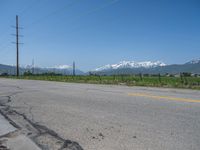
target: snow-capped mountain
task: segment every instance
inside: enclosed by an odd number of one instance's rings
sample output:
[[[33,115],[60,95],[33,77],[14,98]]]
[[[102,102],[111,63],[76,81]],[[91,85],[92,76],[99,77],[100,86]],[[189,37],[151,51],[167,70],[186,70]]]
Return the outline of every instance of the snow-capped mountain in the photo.
[[[45,68],[46,70],[58,73],[65,74],[72,74],[73,72],[73,67],[69,65],[55,65],[57,66],[49,67]],[[84,72],[76,68],[75,71],[77,75],[83,75],[84,73]]]
[[[49,68],[60,69],[71,69],[72,67],[68,65],[57,65],[53,67],[49,67]]]
[[[165,73],[172,74],[178,74],[182,72],[187,72],[195,74],[200,74],[200,59],[195,59],[183,64],[175,64],[167,65],[164,63],[160,61],[145,61],[141,62],[129,61],[122,61],[116,64],[111,64],[100,67],[92,71],[85,73],[78,69],[76,69],[76,74],[79,75],[95,74],[104,75],[108,75],[137,74],[141,73],[144,74],[159,74],[157,73],[163,74],[167,74]],[[59,65],[52,67],[40,67],[34,66],[34,70],[31,65],[24,65],[24,67],[20,66],[20,74],[22,74],[27,71],[34,71],[35,74],[49,73],[54,72],[60,74],[67,75],[71,75],[73,71],[73,70],[72,66],[68,65]],[[6,65],[0,64],[0,75],[4,73],[10,74],[12,75],[16,74],[16,66],[14,65]]]
[[[198,59],[194,59],[186,63],[187,64],[196,64],[200,63],[200,58]]]
[[[155,62],[151,61],[136,62],[134,61],[122,61],[116,64],[109,64],[95,69],[95,71],[100,71],[112,69],[130,68],[152,68],[160,66],[166,66],[166,64],[160,61],[153,61]]]
[[[73,68],[69,65],[59,65],[52,67],[42,67],[34,66],[34,67],[31,65],[20,65],[20,74],[24,74],[24,72],[31,71],[29,72],[33,72],[33,69],[35,74],[51,73],[53,72],[59,74],[68,75],[72,75],[73,71]],[[15,74],[16,72],[16,66],[12,65],[14,66],[8,65],[0,64],[0,74],[4,73],[11,74]],[[82,75],[86,74],[82,71],[76,68],[75,71],[77,76],[78,75]]]

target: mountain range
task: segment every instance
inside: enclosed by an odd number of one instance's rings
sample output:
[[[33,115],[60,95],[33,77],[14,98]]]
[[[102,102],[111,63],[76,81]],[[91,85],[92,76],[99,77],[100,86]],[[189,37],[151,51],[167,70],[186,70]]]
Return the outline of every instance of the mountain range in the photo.
[[[19,71],[20,69],[20,74],[24,74],[23,73],[28,71],[33,72],[36,74],[48,73],[53,72],[59,74],[67,75],[71,75],[73,74],[73,70],[71,66],[66,65],[62,65],[51,67],[34,67],[34,68],[30,65],[26,65],[28,66],[20,67]],[[16,68],[15,66],[0,64],[0,74],[6,73],[12,75],[16,74]],[[83,75],[86,74],[82,71],[78,69],[75,70],[75,71],[77,75]]]
[[[140,74],[138,73],[147,74],[159,74],[157,73],[164,74],[178,74],[182,72],[188,72],[196,74],[200,74],[200,59],[196,59],[190,61],[183,64],[175,64],[169,65],[160,61],[145,61],[141,62],[129,61],[122,61],[118,63],[114,64],[110,64],[103,66],[97,68],[92,71],[86,73],[78,69],[76,69],[76,74],[79,75],[86,75],[91,74],[106,75],[133,74]],[[59,66],[49,67],[34,67],[34,73],[38,74],[50,72],[53,72],[66,75],[71,75],[73,71],[72,67],[68,65],[57,65]],[[16,68],[15,66],[7,65],[0,64],[0,74],[5,73],[7,73],[13,75],[16,73]],[[33,71],[33,67],[29,65],[29,66],[24,67],[20,67],[20,74],[22,74],[27,71]]]
[[[120,63],[110,65],[110,64],[100,67],[95,69],[95,71],[101,71],[113,69],[131,68],[152,68],[160,66],[166,66],[166,64],[160,61],[154,61],[156,62],[148,61],[141,62],[129,61],[123,61],[119,62]]]
[[[168,65],[160,61],[145,61],[141,62],[129,61],[122,61],[116,64],[110,64],[100,67],[97,68],[93,71],[91,72],[94,74],[104,75],[123,74],[140,74],[138,73],[147,74],[159,74],[157,73],[163,74],[167,74],[165,73],[172,74],[178,74],[182,72],[188,72],[196,74],[200,74],[200,59],[195,59],[183,64],[176,64]]]

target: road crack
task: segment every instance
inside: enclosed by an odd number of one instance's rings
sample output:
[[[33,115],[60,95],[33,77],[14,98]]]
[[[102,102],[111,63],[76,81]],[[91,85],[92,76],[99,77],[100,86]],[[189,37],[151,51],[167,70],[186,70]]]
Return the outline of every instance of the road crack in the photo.
[[[20,130],[21,133],[24,134],[37,144],[41,149],[46,150],[83,150],[83,148],[77,142],[62,138],[59,134],[54,131],[55,130],[50,129],[44,125],[34,122],[33,115],[31,111],[33,107],[29,107],[29,112],[31,115],[32,116],[30,120],[25,114],[19,112],[9,105],[9,104],[12,100],[12,96],[13,96],[18,93],[16,92],[10,95],[6,96],[1,96],[0,99],[0,114],[4,116],[13,126]]]

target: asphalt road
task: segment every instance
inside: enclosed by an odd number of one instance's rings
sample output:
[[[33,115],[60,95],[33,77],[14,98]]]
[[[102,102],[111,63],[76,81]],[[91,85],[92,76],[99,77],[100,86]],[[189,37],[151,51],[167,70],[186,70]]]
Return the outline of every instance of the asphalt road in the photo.
[[[4,79],[0,79],[0,101],[6,96],[10,96],[10,100],[8,104],[10,107],[34,122],[45,126],[54,131],[61,137],[75,141],[81,145],[84,150],[200,150],[200,91],[191,90],[169,89],[158,88],[136,87],[105,85],[80,84],[42,81]]]

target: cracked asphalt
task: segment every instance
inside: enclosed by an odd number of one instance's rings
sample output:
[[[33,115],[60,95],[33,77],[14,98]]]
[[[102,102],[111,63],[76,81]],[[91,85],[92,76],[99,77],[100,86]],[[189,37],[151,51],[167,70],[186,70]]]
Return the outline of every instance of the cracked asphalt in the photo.
[[[22,80],[6,79],[0,78],[0,109],[2,114],[7,116],[10,121],[35,142],[39,146],[43,149],[61,149],[108,150],[196,150],[200,150],[200,91],[190,90],[172,89],[137,87],[133,87],[110,85],[102,85],[82,84],[55,82],[42,81]]]

